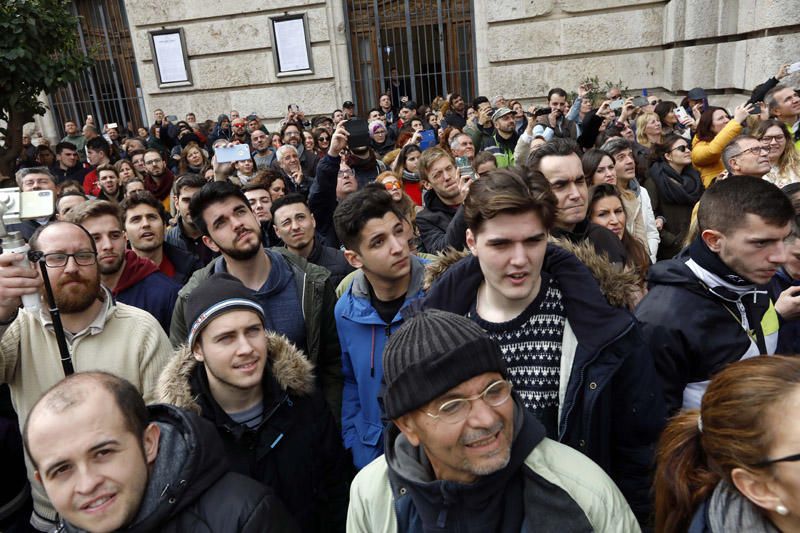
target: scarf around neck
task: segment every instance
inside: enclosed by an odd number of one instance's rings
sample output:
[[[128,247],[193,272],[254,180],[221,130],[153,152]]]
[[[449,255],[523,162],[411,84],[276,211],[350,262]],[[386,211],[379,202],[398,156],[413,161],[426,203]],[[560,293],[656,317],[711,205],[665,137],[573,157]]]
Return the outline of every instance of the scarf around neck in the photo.
[[[699,174],[690,165],[686,167],[682,173],[678,174],[667,162],[660,160],[654,163],[651,167],[650,176],[656,184],[661,199],[667,203],[683,205],[692,205],[698,202],[704,190]]]

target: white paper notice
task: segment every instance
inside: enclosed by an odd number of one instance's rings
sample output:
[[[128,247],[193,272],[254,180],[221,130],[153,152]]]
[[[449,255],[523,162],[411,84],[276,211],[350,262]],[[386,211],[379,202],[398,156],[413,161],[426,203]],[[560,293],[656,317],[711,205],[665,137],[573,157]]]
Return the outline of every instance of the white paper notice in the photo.
[[[277,49],[280,72],[286,72],[311,69],[310,68],[303,18],[286,20],[274,22],[275,46]]]
[[[188,80],[182,47],[181,45],[180,34],[176,32],[168,34],[154,35],[153,38],[154,47],[156,51],[161,83],[184,82]]]

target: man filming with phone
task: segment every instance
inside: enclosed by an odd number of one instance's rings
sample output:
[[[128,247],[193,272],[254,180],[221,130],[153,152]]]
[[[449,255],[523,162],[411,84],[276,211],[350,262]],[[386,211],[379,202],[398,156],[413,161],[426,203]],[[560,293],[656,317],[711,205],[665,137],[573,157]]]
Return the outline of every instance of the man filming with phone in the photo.
[[[84,228],[72,223],[59,221],[40,227],[30,239],[31,250],[39,253],[44,262],[63,329],[62,338],[71,356],[62,364],[53,314],[49,307],[40,270],[42,263],[19,265],[26,258],[21,254],[5,253],[0,256],[0,383],[8,383],[21,427],[33,405],[45,391],[58,382],[70,371],[103,370],[130,380],[148,403],[154,401],[156,384],[159,373],[171,356],[171,348],[167,336],[152,316],[145,311],[114,301],[109,291],[100,284],[100,273],[94,241]],[[31,483],[34,501],[34,512],[31,522],[35,530],[48,531],[55,525],[56,513],[50,504],[41,485],[34,479],[33,470],[28,463],[28,477]],[[40,309],[20,307],[20,296],[30,294],[41,294]]]

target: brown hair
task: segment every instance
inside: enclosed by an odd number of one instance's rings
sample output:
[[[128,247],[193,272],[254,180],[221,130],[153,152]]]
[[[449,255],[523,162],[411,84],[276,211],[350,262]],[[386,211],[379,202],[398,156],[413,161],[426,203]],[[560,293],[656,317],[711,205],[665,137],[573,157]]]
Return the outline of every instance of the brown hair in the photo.
[[[477,233],[485,221],[503,214],[519,214],[533,212],[539,216],[547,232],[553,227],[557,209],[557,201],[546,179],[540,172],[531,170],[526,175],[515,169],[498,169],[490,171],[471,184],[469,193],[464,203],[464,218],[467,226],[473,233]]]
[[[455,161],[449,152],[439,147],[432,147],[423,151],[418,163],[418,173],[421,181],[428,182],[428,170],[433,164],[440,159],[445,158],[449,159],[451,163],[455,166]]]
[[[763,471],[770,466],[754,466],[766,459],[773,439],[769,423],[775,420],[771,415],[787,397],[800,387],[800,358],[785,356],[760,356],[730,364],[713,378],[703,397],[701,410],[686,411],[672,418],[661,437],[657,454],[657,467],[655,479],[656,532],[669,533],[685,532],[698,505],[708,498],[721,479],[731,483],[731,471],[737,467],[752,471]]]
[[[730,119],[731,117],[727,110],[721,107],[709,106],[701,115],[697,125],[696,136],[699,141],[704,141],[709,142],[715,138],[716,134],[712,131],[713,121],[713,116],[716,111],[719,110],[723,111]]]
[[[67,221],[80,225],[87,219],[109,215],[117,219],[120,229],[124,231],[124,219],[122,210],[119,205],[105,200],[90,200],[73,208],[67,215]]]

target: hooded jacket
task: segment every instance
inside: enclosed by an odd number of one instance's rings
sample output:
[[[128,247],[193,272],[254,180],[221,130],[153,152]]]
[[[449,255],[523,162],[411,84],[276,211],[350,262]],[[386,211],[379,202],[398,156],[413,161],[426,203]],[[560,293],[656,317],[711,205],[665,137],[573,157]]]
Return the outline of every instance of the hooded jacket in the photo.
[[[182,346],[161,374],[158,386],[159,400],[196,413],[214,424],[224,444],[224,454],[234,471],[259,481],[272,489],[304,532],[344,531],[347,504],[346,457],[339,438],[335,422],[322,395],[316,387],[312,363],[282,335],[267,332],[267,351],[269,358],[262,382],[264,391],[263,406],[264,419],[258,427],[251,429],[232,420],[217,403],[210,391],[204,365],[195,360],[190,347]]]
[[[296,530],[281,504],[269,489],[254,481],[229,471],[224,460],[220,460],[222,446],[211,425],[194,414],[166,405],[150,405],[148,409],[151,421],[159,425],[160,433],[158,454],[149,474],[148,483],[137,513],[132,522],[123,530],[130,533],[143,533],[157,531],[162,533],[195,532],[287,532]],[[67,533],[83,533],[84,531],[62,521],[57,531]]]
[[[389,336],[403,324],[402,309],[423,296],[422,287],[425,265],[417,256],[411,256],[411,280],[402,307],[390,324],[385,323],[371,303],[367,277],[359,270],[350,286],[336,304],[335,311],[336,324],[342,349],[342,370],[344,383],[342,405],[342,434],[345,448],[351,450],[355,467],[361,469],[383,453],[383,411],[378,403],[383,379],[382,358],[384,348]]]
[[[462,532],[466,533],[501,532],[528,532],[563,533],[596,531],[602,533],[635,533],[640,530],[629,507],[615,485],[600,468],[578,452],[544,437],[544,427],[515,399],[514,434],[509,463],[505,468],[467,484],[435,479],[428,459],[421,447],[413,447],[392,423],[386,430],[387,454],[374,461],[357,475],[351,487],[351,499],[348,514],[348,533],[383,533]]]
[[[272,248],[269,250],[281,254],[292,271],[304,316],[306,335],[306,355],[318,370],[317,379],[335,417],[339,418],[341,411],[341,397],[342,383],[340,347],[335,325],[331,319],[336,300],[333,286],[330,281],[330,273],[322,267],[309,263],[304,259],[289,252],[283,248]],[[179,293],[173,313],[170,331],[170,340],[175,348],[186,342],[188,335],[188,328],[185,322],[184,307],[190,293],[204,280],[216,271],[216,265],[225,258],[217,257],[205,267],[195,272]]]
[[[701,280],[689,266],[694,263],[685,251],[675,259],[659,262],[651,268],[648,274],[649,291],[637,308],[635,313],[642,326],[642,333],[652,352],[658,374],[661,380],[668,413],[672,414],[682,408],[697,408],[711,376],[730,363],[761,354],[775,354],[778,334],[778,318],[765,287],[753,286],[749,292],[740,296],[727,291],[724,286]],[[742,317],[744,312],[752,337],[744,330]]]
[[[131,250],[126,250],[124,270],[116,286],[112,290],[112,294],[117,301],[145,310],[155,317],[161,325],[165,332],[169,332],[171,319],[176,300],[181,286],[159,271],[158,267],[150,259],[141,258]]]
[[[562,348],[559,393],[558,440],[587,455],[615,480],[639,519],[645,521],[650,513],[650,477],[655,443],[665,422],[665,411],[659,382],[648,346],[643,340],[636,320],[623,308],[630,299],[634,288],[626,274],[615,272],[609,263],[592,254],[588,245],[582,246],[582,253],[591,258],[592,272],[573,254],[553,244],[548,244],[542,269],[558,282],[566,315]],[[445,310],[463,315],[467,314],[484,279],[478,259],[468,255],[446,270],[432,285],[424,302],[425,307]]]
[[[211,146],[213,145],[215,141],[220,139],[231,140],[232,135],[232,131],[230,125],[230,120],[228,115],[222,114],[218,116],[217,123],[214,127],[208,139],[208,145]],[[222,128],[222,122],[226,120],[229,124],[227,128]]]

